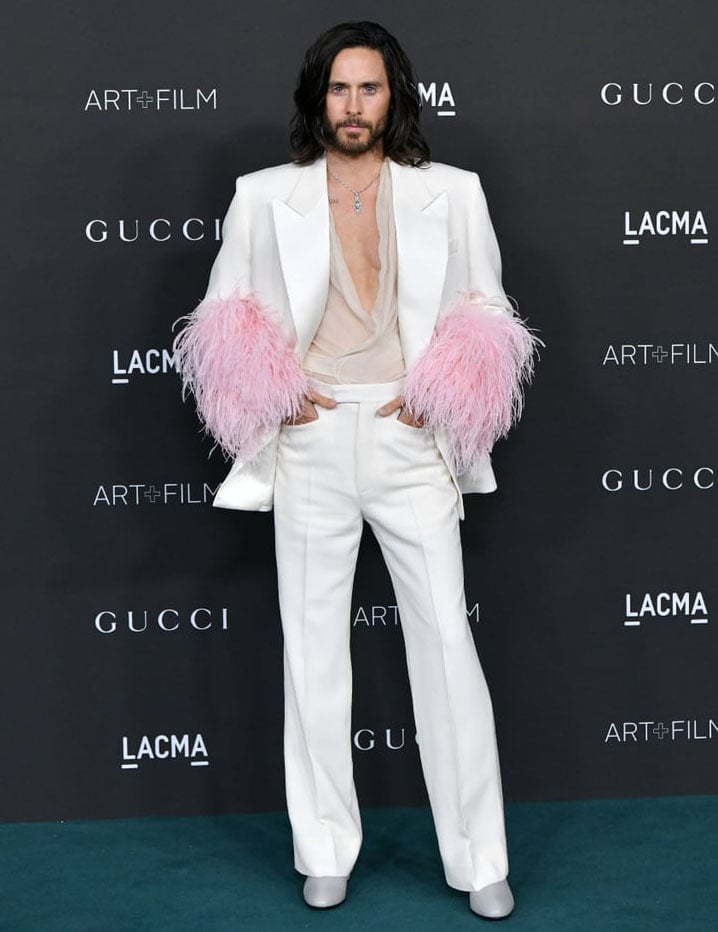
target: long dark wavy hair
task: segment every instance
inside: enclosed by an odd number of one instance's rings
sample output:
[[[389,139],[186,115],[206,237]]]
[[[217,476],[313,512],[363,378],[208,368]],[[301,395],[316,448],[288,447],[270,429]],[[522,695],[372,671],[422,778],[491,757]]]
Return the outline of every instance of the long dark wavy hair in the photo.
[[[307,51],[299,76],[294,96],[296,111],[291,122],[290,143],[294,162],[301,165],[310,164],[325,152],[323,128],[325,112],[325,102],[332,62],[338,53],[347,48],[369,48],[379,51],[382,55],[389,82],[391,95],[386,127],[383,139],[383,154],[399,164],[421,166],[430,161],[430,151],[419,124],[420,104],[413,67],[397,40],[379,24],[364,21],[339,24],[324,32]]]

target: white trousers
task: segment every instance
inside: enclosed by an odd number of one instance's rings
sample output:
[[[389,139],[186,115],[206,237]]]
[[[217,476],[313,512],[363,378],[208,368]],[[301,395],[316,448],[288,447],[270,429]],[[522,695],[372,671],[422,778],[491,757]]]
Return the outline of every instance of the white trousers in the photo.
[[[466,615],[456,490],[431,434],[376,413],[379,406],[401,392],[401,383],[394,384],[322,386],[320,390],[338,400],[336,409],[318,409],[318,421],[282,429],[279,443],[274,506],[280,606],[285,642],[285,757],[287,797],[297,871],[310,876],[349,876],[361,845],[361,824],[353,778],[351,732],[350,612],[354,572],[364,519],[375,533],[391,576],[403,629],[420,756],[448,885],[461,890],[474,891],[508,876],[502,797],[492,709]]]

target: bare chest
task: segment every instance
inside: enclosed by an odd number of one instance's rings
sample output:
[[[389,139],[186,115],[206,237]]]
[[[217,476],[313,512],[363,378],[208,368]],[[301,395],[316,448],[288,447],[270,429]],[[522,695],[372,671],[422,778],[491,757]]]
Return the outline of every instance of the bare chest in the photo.
[[[376,217],[376,191],[371,191],[361,195],[362,208],[358,215],[353,208],[353,199],[348,195],[344,197],[333,195],[331,201],[331,206],[336,234],[339,240],[346,265],[353,281],[360,301],[365,310],[370,312],[374,305],[379,285],[379,275],[381,266],[379,251],[379,234]]]

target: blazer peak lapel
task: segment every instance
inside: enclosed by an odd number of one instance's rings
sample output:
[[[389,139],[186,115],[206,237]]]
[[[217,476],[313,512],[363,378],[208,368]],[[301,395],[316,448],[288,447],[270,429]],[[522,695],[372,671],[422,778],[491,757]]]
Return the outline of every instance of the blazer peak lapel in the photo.
[[[296,186],[287,201],[276,198],[271,202],[280,263],[296,331],[300,358],[303,357],[320,322],[326,305],[329,281],[329,221],[325,166],[324,160],[320,159],[302,170]]]
[[[414,362],[431,338],[440,307],[448,258],[448,196],[446,191],[432,192],[421,175],[421,170],[392,164],[392,173],[398,260],[398,312],[401,342],[407,366]]]

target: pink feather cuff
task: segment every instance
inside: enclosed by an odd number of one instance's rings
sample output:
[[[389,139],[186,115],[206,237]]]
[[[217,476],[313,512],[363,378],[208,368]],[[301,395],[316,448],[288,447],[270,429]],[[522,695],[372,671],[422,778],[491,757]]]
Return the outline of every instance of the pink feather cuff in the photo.
[[[481,456],[490,451],[496,441],[506,435],[523,410],[523,384],[532,378],[534,353],[541,341],[513,314],[489,308],[486,300],[472,295],[463,299],[439,321],[429,344],[407,375],[404,397],[407,409],[415,416],[422,416],[426,427],[431,430],[443,429],[447,434],[452,465],[458,474],[476,464]]]
[[[183,380],[183,397],[189,391],[194,395],[201,422],[227,455],[249,460],[260,450],[268,433],[276,429],[284,418],[298,416],[308,385],[294,347],[258,300],[254,296],[243,297],[235,293],[226,299],[206,299],[189,315],[182,319],[186,324],[173,343],[175,365]]]

